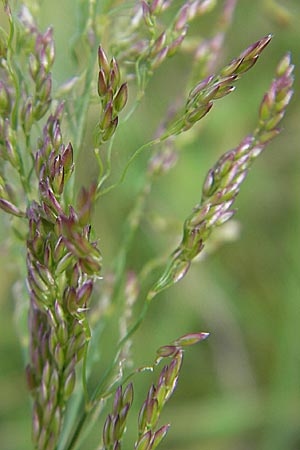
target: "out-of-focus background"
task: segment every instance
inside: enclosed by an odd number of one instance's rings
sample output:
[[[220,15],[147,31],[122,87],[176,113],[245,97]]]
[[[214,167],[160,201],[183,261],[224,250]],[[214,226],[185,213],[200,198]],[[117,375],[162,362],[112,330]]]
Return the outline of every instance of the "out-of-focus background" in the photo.
[[[221,245],[193,267],[183,281],[156,298],[145,321],[133,341],[133,354],[137,366],[151,363],[157,348],[188,332],[211,331],[210,339],[187,351],[176,393],[165,409],[162,422],[173,424],[162,448],[173,450],[300,450],[300,330],[299,223],[300,170],[299,149],[300,136],[299,77],[300,30],[300,3],[296,0],[274,2],[270,0],[239,0],[233,24],[226,38],[225,51],[221,64],[236,56],[251,43],[269,33],[275,36],[255,67],[239,81],[235,93],[219,101],[199,126],[202,130],[197,139],[181,138],[184,149],[175,168],[156,182],[147,207],[147,211],[130,256],[130,268],[138,271],[143,261],[174,248],[180,237],[181,223],[200,199],[202,181],[207,171],[224,151],[235,147],[255,126],[259,103],[273,76],[276,65],[285,52],[291,51],[295,69],[295,93],[284,120],[282,133],[256,162],[238,197],[236,218],[239,235],[234,241]],[[8,250],[4,213],[0,213],[0,445],[3,450],[30,450],[30,405],[25,386],[22,351],[18,339],[12,291],[16,288],[17,271]],[[115,153],[115,170],[120,171],[130,152],[140,143],[153,135],[161,114],[184,84],[189,59],[178,54],[159,69],[148,87],[148,94],[130,123],[130,134],[124,130]],[[96,233],[100,239],[105,264],[111,262],[120,242],[122,224],[133,203],[137,190],[135,182],[146,166],[148,155],[142,155],[130,170],[123,187],[114,191],[100,202],[95,212]],[[54,76],[58,84],[72,76],[72,61],[68,51],[68,40],[76,30],[73,0],[52,1],[42,5],[41,25],[54,25],[57,54]],[[82,167],[79,181],[87,184],[95,173],[93,156],[82,152],[78,160]],[[137,379],[136,397],[142,401],[152,376],[145,374]],[[209,34],[214,18],[214,12],[198,21],[199,32]],[[101,424],[94,430],[85,449],[90,449],[101,436]]]

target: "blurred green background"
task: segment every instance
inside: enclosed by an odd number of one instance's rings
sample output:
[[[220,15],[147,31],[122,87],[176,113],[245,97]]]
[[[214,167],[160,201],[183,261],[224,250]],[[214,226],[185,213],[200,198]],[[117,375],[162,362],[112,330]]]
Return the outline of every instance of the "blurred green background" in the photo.
[[[180,237],[180,225],[200,198],[202,181],[207,171],[224,151],[234,147],[255,127],[258,105],[271,80],[278,60],[290,49],[295,66],[295,93],[284,120],[283,131],[255,164],[238,197],[239,239],[223,245],[194,266],[183,281],[155,299],[145,322],[133,340],[134,361],[137,366],[151,363],[157,348],[188,332],[211,331],[211,337],[207,341],[187,351],[176,393],[165,409],[162,422],[173,424],[161,449],[174,450],[300,450],[300,343],[299,210],[300,177],[299,146],[300,139],[299,76],[300,33],[300,4],[298,0],[280,1],[286,10],[285,20],[270,7],[271,1],[253,0],[240,0],[226,42],[226,54],[220,64],[236,56],[251,43],[269,33],[274,34],[274,38],[255,67],[239,82],[235,93],[221,100],[204,120],[197,140],[183,138],[179,161],[173,170],[156,182],[139,232],[130,255],[129,267],[138,271],[142,262],[174,248]],[[6,219],[1,212],[0,283],[0,447],[4,450],[30,450],[30,404],[26,390],[23,372],[23,359],[16,329],[16,317],[12,292],[17,289],[16,282],[18,274],[10,254]],[[119,172],[129,153],[140,143],[152,137],[162,112],[166,110],[171,98],[184,86],[187,58],[178,55],[160,68],[148,87],[148,94],[130,124],[130,133],[123,131],[115,152],[115,172]],[[95,212],[96,233],[99,237],[105,263],[110,264],[120,244],[122,224],[134,201],[141,173],[146,167],[148,155],[142,155],[130,170],[123,187],[114,191],[100,202]],[[75,15],[72,0],[43,3],[41,25],[54,25],[57,53],[54,78],[59,83],[71,77],[73,68],[67,42],[75,31]],[[93,156],[82,152],[78,158],[82,168],[78,182],[87,184],[95,173]],[[145,374],[137,378],[136,409],[145,395],[152,376]],[[201,34],[209,33],[214,13],[201,19],[198,24]],[[89,450],[101,437],[101,423],[91,434],[89,443],[83,448]],[[88,149],[90,140],[88,127],[86,139]],[[163,216],[166,222],[155,219]]]

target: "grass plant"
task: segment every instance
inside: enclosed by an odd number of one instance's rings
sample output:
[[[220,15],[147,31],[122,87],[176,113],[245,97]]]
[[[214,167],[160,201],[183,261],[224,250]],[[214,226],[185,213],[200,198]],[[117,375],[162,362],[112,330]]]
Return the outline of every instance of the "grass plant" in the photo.
[[[136,269],[132,270],[130,257],[139,238],[146,217],[150,217],[151,195],[157,184],[179,164],[184,142],[201,142],[202,118],[211,116],[221,103],[237,89],[241,78],[247,77],[273,39],[271,34],[259,38],[230,58],[225,46],[238,2],[205,0],[174,2],[168,0],[136,1],[76,2],[78,21],[76,33],[66,43],[65,51],[72,59],[75,73],[61,84],[53,75],[56,57],[63,48],[56,48],[53,28],[42,29],[39,22],[44,6],[42,1],[2,1],[1,14],[5,19],[0,33],[0,207],[10,242],[10,250],[17,266],[16,313],[29,318],[26,326],[20,319],[17,325],[23,350],[28,390],[32,400],[32,446],[37,450],[72,450],[81,448],[153,450],[164,445],[170,426],[162,411],[176,389],[186,348],[207,339],[209,332],[187,330],[181,337],[161,342],[154,358],[144,342],[147,361],[143,366],[135,365],[132,347],[136,334],[141,332],[154,303],[163,301],[175,284],[182,280],[196,262],[226,241],[231,221],[236,212],[236,199],[253,163],[280,133],[282,121],[293,94],[293,66],[290,53],[283,54],[278,60],[274,75],[260,103],[256,125],[235,146],[218,157],[203,179],[202,195],[192,210],[181,222],[181,237],[173,247],[142,258]],[[135,144],[135,122],[145,101],[151,102],[153,84],[157,74],[180,54],[191,59],[184,69],[186,85],[168,99],[168,106],[161,116],[155,118],[156,132],[145,124]],[[126,211],[115,229],[122,230],[116,238],[118,244],[112,260],[104,256],[105,235],[98,235],[95,211],[123,190],[130,191],[130,211]],[[135,385],[144,372],[155,372],[142,401],[134,395]],[[93,158],[90,178],[80,187],[81,158]],[[195,30],[210,14],[215,22],[207,37],[199,35]],[[276,17],[288,17],[286,11],[268,5]],[[127,139],[133,149],[119,157],[123,142]],[[89,443],[89,435],[93,429],[99,429],[95,443]],[[159,321],[168,321],[166,312],[159,314]],[[136,423],[129,419],[131,413],[136,416]],[[116,199],[114,208],[122,209]],[[201,448],[201,440],[195,448]]]

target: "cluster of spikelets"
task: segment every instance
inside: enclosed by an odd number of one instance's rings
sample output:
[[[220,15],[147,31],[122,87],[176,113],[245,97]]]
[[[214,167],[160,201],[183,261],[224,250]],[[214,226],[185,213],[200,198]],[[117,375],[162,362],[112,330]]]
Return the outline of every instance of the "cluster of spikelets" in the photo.
[[[275,78],[263,99],[259,111],[259,124],[256,130],[248,136],[234,149],[223,154],[212,169],[208,173],[203,185],[201,203],[195,206],[192,213],[184,222],[182,241],[172,254],[165,271],[149,293],[149,299],[181,279],[187,272],[193,259],[198,256],[213,229],[227,222],[236,212],[232,207],[242,184],[246,177],[249,169],[254,161],[261,153],[267,145],[280,131],[278,126],[284,115],[285,110],[292,96],[293,68],[288,53],[278,65]],[[251,55],[249,66],[253,65],[261,50],[271,39],[267,37],[258,42],[245,51],[243,55]],[[220,74],[237,71],[243,60],[242,56],[228,65]],[[218,97],[218,82],[211,92],[216,92]],[[205,96],[205,87],[208,83],[206,79],[204,83],[204,94],[199,94]],[[215,96],[211,96],[209,102],[212,107],[212,100]],[[230,78],[237,75],[230,75]]]
[[[134,450],[152,450],[156,449],[168,432],[170,425],[169,423],[158,428],[158,423],[163,408],[174,392],[177,384],[182,363],[184,350],[188,347],[197,343],[207,338],[209,333],[196,333],[182,336],[170,344],[162,347],[158,349],[156,360],[152,369],[164,359],[171,358],[170,363],[163,366],[158,379],[157,385],[152,384],[140,409],[138,417],[138,437],[134,446]],[[125,431],[127,416],[133,401],[133,386],[131,382],[123,391],[121,385],[116,391],[113,404],[113,411],[107,416],[103,430],[103,450],[121,450],[121,441]]]
[[[66,402],[72,393],[75,385],[75,367],[82,357],[90,337],[90,331],[86,316],[94,282],[101,270],[101,256],[96,242],[90,242],[90,216],[95,194],[95,184],[88,190],[82,189],[79,195],[77,209],[65,204],[64,191],[74,169],[72,144],[64,145],[60,124],[64,105],[59,105],[54,114],[49,113],[37,150],[34,155],[34,168],[37,179],[37,199],[32,201],[27,198],[27,208],[25,212],[12,202],[11,190],[2,178],[1,208],[14,216],[26,218],[28,222],[27,249],[27,283],[30,296],[29,319],[29,353],[30,361],[27,367],[27,381],[34,400],[33,411],[33,439],[37,449],[52,449],[56,447],[60,432]],[[1,155],[19,175],[27,192],[24,163],[17,138],[19,121],[26,137],[30,134],[32,126],[48,112],[51,104],[51,69],[54,59],[54,44],[51,29],[42,36],[31,23],[25,23],[27,32],[25,38],[33,41],[33,51],[29,58],[29,73],[35,87],[34,97],[25,97],[25,92],[19,93],[10,72],[6,71],[8,84],[0,86],[6,100],[1,102]],[[19,115],[14,123],[15,107],[19,102]]]
[[[65,184],[72,173],[73,165],[73,153],[71,144],[63,145],[59,121],[60,108],[55,114],[50,116],[44,129],[44,137],[41,148],[37,151],[35,167],[39,181],[39,202],[33,201],[26,211],[29,222],[29,234],[27,242],[27,256],[28,284],[31,302],[30,311],[30,363],[27,369],[28,381],[34,400],[34,440],[38,448],[55,448],[59,434],[65,404],[72,392],[75,384],[75,366],[81,359],[90,337],[90,332],[86,314],[93,287],[95,277],[99,275],[101,267],[101,256],[96,242],[90,242],[90,214],[95,192],[94,186],[88,191],[83,190],[79,196],[77,212],[70,206],[66,209],[62,196]]]
[[[0,91],[0,130],[1,158],[9,163],[12,168],[18,173],[24,191],[28,192],[30,189],[29,184],[30,180],[26,179],[24,155],[21,154],[18,132],[21,126],[28,145],[33,125],[46,115],[51,105],[51,90],[52,84],[51,71],[54,61],[54,49],[53,32],[50,27],[44,34],[40,33],[36,26],[28,17],[24,17],[24,34],[21,40],[25,48],[30,47],[32,51],[29,56],[28,72],[30,80],[27,89],[34,94],[30,95],[22,88],[22,83],[20,79],[20,74],[12,65],[10,50],[6,41],[2,47],[0,74],[1,72]],[[0,180],[1,188],[1,208],[6,211],[18,217],[25,217],[25,213],[16,204],[16,196],[13,188],[1,176]],[[10,15],[11,26],[14,24]]]
[[[120,85],[121,78],[118,64],[115,58],[112,58],[109,64],[105,51],[99,45],[98,52],[98,62],[99,66],[98,83],[98,93],[101,100],[102,112],[99,123],[99,144],[107,141],[112,137],[116,130],[118,123],[118,115],[126,105],[128,96],[128,86],[126,82]]]
[[[0,42],[0,154],[1,162],[0,185],[0,208],[11,216],[26,223],[24,242],[26,249],[27,284],[30,298],[29,315],[29,362],[27,366],[27,381],[33,400],[33,440],[36,450],[56,449],[59,441],[67,402],[75,388],[77,364],[86,356],[91,334],[87,312],[95,282],[100,274],[102,262],[98,242],[91,239],[91,211],[96,199],[101,182],[79,192],[76,206],[72,206],[71,177],[75,167],[73,145],[64,143],[62,134],[63,104],[52,101],[52,81],[51,72],[55,55],[52,29],[40,34],[31,16],[23,9],[19,19],[14,18],[7,4],[6,9],[10,24],[10,36]],[[180,280],[187,272],[192,262],[202,250],[213,229],[229,220],[234,214],[233,204],[250,167],[266,146],[279,132],[278,126],[292,95],[293,67],[287,54],[280,63],[274,79],[260,106],[258,127],[234,149],[225,153],[208,173],[203,185],[201,201],[184,222],[182,240],[170,257],[164,272],[147,294],[146,303],[163,290]],[[168,57],[173,55],[183,43],[191,20],[212,8],[214,1],[186,1],[167,28],[160,21],[160,16],[171,4],[166,0],[155,0],[151,2],[140,1],[134,9],[128,27],[123,30],[125,38],[116,51],[119,63],[115,57],[110,60],[102,46],[98,46],[98,71],[97,88],[101,106],[101,113],[97,125],[97,147],[113,139],[119,120],[119,115],[127,104],[128,84],[121,81],[119,64],[127,66],[128,80],[133,74],[129,67],[134,66],[140,96],[152,72]],[[214,102],[233,91],[235,81],[254,65],[271,38],[267,36],[248,48],[216,74],[208,76],[191,90],[183,107],[167,121],[155,142],[163,145],[150,161],[148,167],[149,178],[168,170],[175,158],[170,139],[192,127],[210,111]],[[160,349],[154,367],[164,358],[171,358],[171,362],[163,367],[156,386],[151,387],[141,408],[138,419],[138,435],[134,445],[135,450],[154,450],[167,433],[170,425],[159,426],[160,414],[165,404],[175,390],[182,362],[184,348],[207,338],[206,332],[187,335]],[[120,386],[116,390],[112,412],[107,416],[103,431],[103,446],[105,450],[120,450],[129,412],[133,399],[133,387],[131,383],[124,389]],[[28,58],[27,78],[13,56],[14,20],[19,20],[18,48],[25,47],[20,59]],[[41,119],[43,126],[36,150],[32,151],[32,138]],[[139,319],[122,339],[124,344],[140,323]],[[145,25],[146,31],[140,32],[141,23]]]
[[[174,13],[171,7],[173,3],[169,0],[159,0],[147,1],[143,0],[134,4],[132,12],[127,16],[128,20],[122,17],[116,17],[111,24],[111,45],[114,49],[119,62],[127,72],[130,78],[137,77],[137,83],[142,95],[149,79],[155,70],[168,58],[174,55],[181,47],[187,35],[189,23],[208,12],[215,6],[216,0],[197,0],[187,1]],[[166,26],[164,16],[170,14],[171,16],[170,23]]]

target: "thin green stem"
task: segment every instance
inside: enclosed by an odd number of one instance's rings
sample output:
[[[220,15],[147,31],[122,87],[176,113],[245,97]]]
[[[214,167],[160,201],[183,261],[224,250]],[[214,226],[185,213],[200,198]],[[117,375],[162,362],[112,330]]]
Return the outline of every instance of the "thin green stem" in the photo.
[[[80,149],[82,145],[83,138],[85,127],[85,123],[87,119],[87,110],[89,106],[90,100],[90,87],[92,83],[95,64],[96,64],[96,48],[93,48],[90,55],[88,66],[86,73],[85,80],[84,89],[77,107],[77,112],[78,116],[75,141],[75,148]]]
[[[65,448],[64,450],[74,450],[76,447],[77,442],[79,438],[79,436],[87,418],[90,411],[84,410],[79,420],[72,436],[69,442]]]
[[[115,183],[102,190],[98,191],[96,198],[98,198],[106,194],[115,188],[122,184],[127,174],[129,168],[133,162],[144,150],[153,146],[161,142],[162,142],[162,138],[157,138],[153,140],[144,144],[135,151],[128,160],[118,181]]]
[[[98,156],[96,153],[97,160],[98,158],[99,170],[100,168],[99,173],[98,179],[99,179],[97,187],[97,191],[100,191],[102,185],[109,177],[111,173],[111,166],[112,150],[113,146],[114,136],[109,140],[109,145],[107,150],[106,165],[106,171],[104,175],[103,172],[103,164],[101,158],[99,154],[99,150],[98,148]],[[100,162],[101,160],[101,164],[99,164]]]
[[[18,113],[19,107],[18,109],[20,94],[20,84],[18,79],[17,81],[16,75],[13,69],[14,64],[13,63],[13,42],[15,34],[14,20],[9,12],[8,17],[10,27],[9,32],[7,50],[7,62],[8,68],[14,84],[15,92],[15,100],[12,112],[11,119],[12,126],[16,131],[18,124]]]
[[[31,189],[30,184],[28,179],[29,175],[28,173],[26,176],[25,172],[23,160],[22,155],[22,153],[18,145],[16,145],[16,149],[19,159],[19,164],[17,168],[17,169],[21,183],[25,193],[27,194],[27,199],[29,194],[31,193]],[[30,169],[29,174],[31,170],[32,169]]]
[[[84,396],[86,406],[89,402],[89,396],[87,384],[87,360],[88,352],[89,342],[88,340],[85,344],[83,357],[82,374],[82,383]]]
[[[100,150],[98,147],[94,149],[94,153],[98,164],[99,169],[99,173],[98,177],[100,181],[101,180],[103,175],[104,169],[104,167],[102,159],[100,155]]]
[[[129,111],[123,119],[122,123],[126,123],[131,117],[134,113],[140,104],[144,94],[144,92],[139,92],[136,98],[134,103]]]
[[[105,397],[105,392],[101,392],[102,387],[104,386],[111,373],[114,371],[119,361],[119,355],[122,349],[126,343],[132,336],[137,330],[143,321],[146,315],[150,305],[150,301],[147,296],[144,303],[143,308],[138,318],[132,327],[128,331],[124,337],[120,340],[117,346],[116,351],[117,353],[111,364],[109,365],[98,384],[95,389],[91,397],[91,404],[95,405],[104,394]]]

